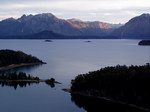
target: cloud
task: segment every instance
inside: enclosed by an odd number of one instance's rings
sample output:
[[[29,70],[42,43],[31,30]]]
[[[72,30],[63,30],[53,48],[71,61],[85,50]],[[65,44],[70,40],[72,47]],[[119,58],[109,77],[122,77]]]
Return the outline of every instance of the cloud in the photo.
[[[98,21],[96,20],[103,21],[117,23],[122,22],[120,23],[124,23],[126,22],[131,18],[140,14],[150,12],[150,1],[148,0],[136,1],[138,0],[24,0],[26,1],[20,0],[3,0],[5,1],[0,1],[0,19],[2,19],[7,18],[12,16],[14,17],[18,17],[22,15],[23,14],[33,14],[49,12],[61,18],[67,19],[70,18],[75,17],[83,20],[90,21],[90,20],[93,21],[93,20]]]

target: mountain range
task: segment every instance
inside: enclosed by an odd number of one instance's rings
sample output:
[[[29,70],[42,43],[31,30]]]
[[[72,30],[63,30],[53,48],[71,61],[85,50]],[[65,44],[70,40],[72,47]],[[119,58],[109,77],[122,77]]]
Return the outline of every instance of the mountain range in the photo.
[[[123,38],[140,39],[138,38],[150,39],[150,14],[143,14],[139,16],[135,17],[130,20],[125,24],[113,24],[104,22],[96,21],[84,21],[77,19],[66,19],[68,20],[58,18],[54,15],[50,13],[42,13],[44,14],[30,15],[24,15],[17,19],[11,18],[10,18],[0,21],[0,38],[6,39],[15,38],[22,39],[26,38],[30,39],[49,39],[47,38],[54,39],[65,39],[72,38],[70,39],[81,38],[97,38],[95,39],[101,38],[105,39],[106,38]]]
[[[31,15],[27,15],[29,16],[24,15],[21,17],[17,19],[12,18],[6,19],[0,22],[0,36],[11,36],[22,35],[26,35],[38,33],[44,31],[53,31],[54,33],[63,34],[61,35],[79,36],[93,35],[98,36],[102,36],[106,35],[112,31],[114,29],[120,26],[120,23],[119,25],[115,24],[112,24],[101,22],[96,21],[92,22],[85,22],[80,20],[74,19],[70,19],[66,20],[57,18],[57,17],[50,13],[42,13],[44,14]]]
[[[108,36],[95,36],[93,35],[94,36],[90,35],[83,36],[85,35],[79,36],[74,36],[68,35],[64,35],[56,33],[55,33],[52,31],[43,31],[35,34],[25,35],[10,36],[6,36],[4,37],[5,36],[0,37],[0,39],[120,39],[118,37]]]
[[[128,38],[126,39],[130,38],[128,39],[150,39],[150,14],[142,14],[142,15],[135,17],[130,20],[124,25],[119,28],[114,30],[110,35],[112,36],[119,37],[124,39]]]

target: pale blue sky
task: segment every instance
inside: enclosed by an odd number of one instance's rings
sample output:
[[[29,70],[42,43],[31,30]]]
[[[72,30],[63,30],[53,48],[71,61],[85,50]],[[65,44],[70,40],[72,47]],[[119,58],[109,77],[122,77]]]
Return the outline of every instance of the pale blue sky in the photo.
[[[137,16],[143,13],[150,13],[150,0],[0,0],[0,20],[5,19],[11,17],[17,18],[24,14],[28,15],[29,14],[48,13],[52,13],[58,17],[63,19],[76,18],[87,21],[100,21],[114,23],[124,23],[126,22],[130,19],[135,16]]]

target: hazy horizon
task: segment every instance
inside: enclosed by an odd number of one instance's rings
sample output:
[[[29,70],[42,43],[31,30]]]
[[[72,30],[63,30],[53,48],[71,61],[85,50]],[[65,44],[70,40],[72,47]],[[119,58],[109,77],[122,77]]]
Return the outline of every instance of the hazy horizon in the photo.
[[[3,20],[11,17],[18,18],[24,14],[28,15],[31,14],[36,15],[34,14],[45,13],[51,13],[58,17],[59,18],[64,19],[68,19],[75,18],[80,19],[84,21],[99,21],[112,23],[116,23],[116,24],[120,23],[124,24],[132,18],[136,16],[138,16],[144,13],[149,13],[150,11],[150,1],[148,0],[137,1],[137,0],[89,0],[81,0],[83,1],[78,0],[74,1],[75,0],[28,0],[24,1],[16,0],[6,0],[4,1],[0,1],[0,20]]]

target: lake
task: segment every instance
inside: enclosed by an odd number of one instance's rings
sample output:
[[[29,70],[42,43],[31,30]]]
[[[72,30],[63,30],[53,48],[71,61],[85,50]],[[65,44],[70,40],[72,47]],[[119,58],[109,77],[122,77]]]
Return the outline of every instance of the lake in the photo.
[[[53,40],[53,42],[46,42],[43,40],[0,40],[0,49],[5,49],[20,50],[28,54],[32,54],[32,55],[37,57],[47,63],[47,64],[36,66],[30,67],[26,67],[15,69],[9,71],[20,71],[24,72],[29,73],[34,76],[37,76],[42,79],[52,78],[52,77],[63,84],[56,84],[53,88],[43,83],[38,84],[34,84],[22,88],[18,86],[16,90],[12,87],[0,85],[0,110],[3,112],[11,112],[9,111],[16,112],[86,112],[86,110],[75,103],[71,98],[70,94],[61,90],[64,88],[69,88],[71,79],[73,79],[79,74],[86,73],[90,71],[97,70],[103,67],[108,66],[113,66],[118,64],[123,65],[142,65],[150,62],[150,47],[146,46],[138,46],[138,42],[141,40],[89,40],[92,42],[86,42],[86,40]]]

